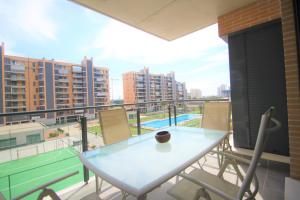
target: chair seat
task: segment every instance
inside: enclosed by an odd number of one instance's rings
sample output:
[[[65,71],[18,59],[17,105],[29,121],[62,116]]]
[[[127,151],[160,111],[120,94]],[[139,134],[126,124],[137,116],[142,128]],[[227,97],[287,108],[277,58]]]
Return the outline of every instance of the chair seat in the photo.
[[[188,175],[190,175],[197,180],[204,181],[208,184],[216,188],[217,189],[222,191],[233,197],[236,197],[239,190],[239,187],[220,178],[203,170],[195,169],[197,170],[195,170]],[[167,191],[168,194],[176,199],[181,200],[194,200],[194,198],[197,192],[201,187],[186,179],[183,179],[180,181]],[[212,200],[218,200],[224,199],[217,195],[207,190],[206,190],[209,194]]]

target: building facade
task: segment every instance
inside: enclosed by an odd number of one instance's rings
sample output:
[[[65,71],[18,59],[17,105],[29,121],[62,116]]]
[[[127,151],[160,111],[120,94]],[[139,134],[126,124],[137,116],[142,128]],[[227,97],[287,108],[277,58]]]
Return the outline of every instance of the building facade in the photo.
[[[12,147],[18,146],[27,145],[38,143],[45,140],[44,137],[44,131],[45,127],[39,123],[35,122],[36,123],[24,124],[18,124],[7,126],[1,126],[0,129],[0,150],[8,149]]]
[[[268,143],[269,147],[268,152],[272,146],[272,151],[278,153],[290,156],[290,177],[300,180],[300,114],[299,63],[299,0],[258,0],[253,3],[241,8],[218,17],[218,25],[219,35],[229,41],[229,48],[232,52],[229,51],[229,55],[231,66],[236,68],[230,70],[232,76],[231,80],[233,127],[242,126],[248,127],[241,132],[247,133],[249,129],[249,119],[257,118],[249,115],[241,116],[240,109],[235,113],[235,102],[238,106],[244,104],[250,106],[242,112],[244,113],[258,105],[253,103],[253,100],[259,99],[259,95],[251,93],[258,91],[268,82],[269,87],[261,92],[270,105],[276,106],[276,117],[282,124],[280,131],[270,137]],[[240,137],[234,139],[236,146],[242,144],[244,138],[251,138],[252,134],[246,137],[240,134]],[[236,77],[236,75],[245,75],[234,69],[241,69],[247,72],[246,76],[242,78]],[[249,103],[242,99],[245,94],[253,97]],[[234,124],[234,117],[241,119],[239,123]],[[280,100],[280,106],[274,105],[274,100]],[[238,45],[246,45],[242,48],[237,50]],[[234,129],[234,137],[239,136]],[[280,62],[274,62],[274,59],[280,59]],[[252,87],[258,83],[263,83],[258,86]],[[270,92],[277,93],[276,95],[270,95]],[[281,54],[275,57],[274,54]],[[254,57],[256,62],[252,62]],[[277,39],[270,42],[273,38]],[[244,143],[251,140],[247,139]],[[253,37],[252,33],[257,35]],[[271,71],[265,71],[266,68]],[[236,40],[240,40],[235,44]],[[268,45],[264,44],[268,41]],[[273,45],[277,45],[275,49]],[[251,52],[247,51],[251,48]],[[248,88],[246,92],[244,88]],[[259,110],[255,109],[256,113]],[[238,51],[240,53],[237,57]],[[243,86],[247,84],[247,87]],[[263,38],[263,40],[258,39]],[[252,40],[246,41],[248,39]]]
[[[93,60],[85,57],[81,64],[76,64],[44,59],[38,59],[15,56],[4,55],[4,43],[0,47],[1,58],[0,67],[0,81],[3,85],[0,89],[0,113],[4,113],[28,111],[46,110],[99,105],[109,104],[109,72],[107,68],[101,68],[93,65]],[[35,115],[37,116],[13,116],[0,119],[0,124],[9,124],[22,123],[32,121],[41,121],[47,124],[59,123],[61,122],[78,120],[84,111],[82,110],[73,111],[57,112]],[[96,110],[89,110],[87,114],[90,118],[94,116]]]
[[[193,99],[198,99],[202,97],[202,93],[200,89],[199,89],[194,88],[190,89],[190,98]]]
[[[162,109],[160,103],[141,104],[146,102],[163,101],[180,101],[186,99],[187,94],[186,89],[185,83],[180,83],[175,80],[175,74],[172,72],[166,75],[162,74],[150,74],[148,68],[144,68],[144,69],[138,72],[130,72],[123,74],[123,84],[124,104],[133,104],[140,103],[140,107],[141,107],[143,111],[158,111]]]
[[[217,88],[217,96],[226,98],[230,98],[230,87],[226,86],[228,85],[223,84],[221,85]]]

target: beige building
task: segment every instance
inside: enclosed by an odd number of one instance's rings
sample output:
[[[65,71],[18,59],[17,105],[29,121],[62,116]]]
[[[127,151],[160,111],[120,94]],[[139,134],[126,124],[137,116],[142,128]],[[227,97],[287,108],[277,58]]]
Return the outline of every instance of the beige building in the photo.
[[[200,89],[199,89],[194,88],[190,89],[190,98],[193,99],[198,99],[202,97],[202,93]]]
[[[15,146],[19,146],[37,143],[44,141],[44,129],[45,127],[39,123],[35,122],[36,123],[15,124],[16,125],[4,126],[0,127],[0,150],[3,149],[10,148]]]
[[[181,83],[176,81],[174,72],[165,75],[163,74],[150,74],[148,68],[144,68],[144,69],[138,72],[130,72],[123,74],[123,82],[124,104],[134,104],[141,103],[159,101],[178,101],[186,99],[186,95],[187,95],[185,83]],[[142,104],[139,106],[145,111],[157,111],[161,110],[161,103],[151,103],[146,105]]]
[[[58,61],[53,60],[29,58],[16,56],[4,55],[4,43],[0,47],[0,55],[2,62],[0,62],[0,81],[2,85],[0,88],[0,113],[6,113],[28,111],[33,111],[55,109],[90,106],[104,105],[109,104],[109,72],[108,68],[98,67],[93,64],[93,60],[85,57],[81,64],[77,64]],[[11,124],[28,122],[33,121],[41,121],[47,124],[59,123],[69,121],[76,121],[83,114],[83,110],[72,111],[41,114],[29,116],[13,116],[0,118],[0,124]],[[88,113],[89,118],[95,116],[95,110],[90,110]]]

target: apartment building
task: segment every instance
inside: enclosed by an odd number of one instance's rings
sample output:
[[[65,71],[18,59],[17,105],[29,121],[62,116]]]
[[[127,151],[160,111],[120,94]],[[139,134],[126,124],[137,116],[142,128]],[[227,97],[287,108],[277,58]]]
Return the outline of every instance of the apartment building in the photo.
[[[186,93],[187,95],[185,83],[181,83],[176,81],[174,72],[165,75],[163,74],[150,74],[148,68],[145,68],[138,72],[130,72],[123,74],[123,89],[124,103],[134,104],[139,103],[170,100],[171,101],[178,101],[186,99]],[[152,103],[147,105],[141,104],[140,106],[144,112],[148,111],[158,111],[162,109],[160,104],[156,103]]]
[[[15,56],[4,55],[4,44],[0,45],[0,81],[3,85],[0,88],[0,113],[4,113],[41,110],[57,109],[88,106],[109,104],[109,74],[108,69],[94,66],[92,59],[84,58],[81,64],[76,64],[44,59],[38,59]],[[0,119],[0,124],[9,124],[22,123],[32,121],[41,121],[47,124],[59,123],[67,121],[76,121],[83,114],[83,110],[72,111],[56,112],[29,116],[16,116],[8,117],[4,119]],[[87,115],[91,118],[95,115],[95,110],[93,109],[88,111]]]
[[[230,98],[231,94],[231,92],[230,87],[224,84],[220,85],[217,89],[217,95],[220,97],[226,98]]]
[[[198,99],[202,97],[202,93],[200,89],[195,88],[191,88],[190,91],[190,98],[193,99]]]

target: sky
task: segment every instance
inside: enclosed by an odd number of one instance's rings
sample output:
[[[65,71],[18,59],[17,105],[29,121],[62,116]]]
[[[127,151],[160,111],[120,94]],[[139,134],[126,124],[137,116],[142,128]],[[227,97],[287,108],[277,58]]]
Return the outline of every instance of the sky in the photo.
[[[5,54],[39,58],[52,59],[80,64],[84,56],[92,57],[95,65],[102,67],[108,67],[111,79],[110,84],[114,99],[123,98],[122,74],[129,71],[138,71],[145,67],[149,67],[150,73],[167,73],[175,71],[175,80],[186,83],[187,89],[196,88],[200,89],[205,96],[217,94],[217,87],[223,84],[229,85],[229,72],[228,49],[227,43],[218,37],[218,28],[216,24],[170,42],[139,30],[66,0],[0,0],[0,42],[5,42]]]

